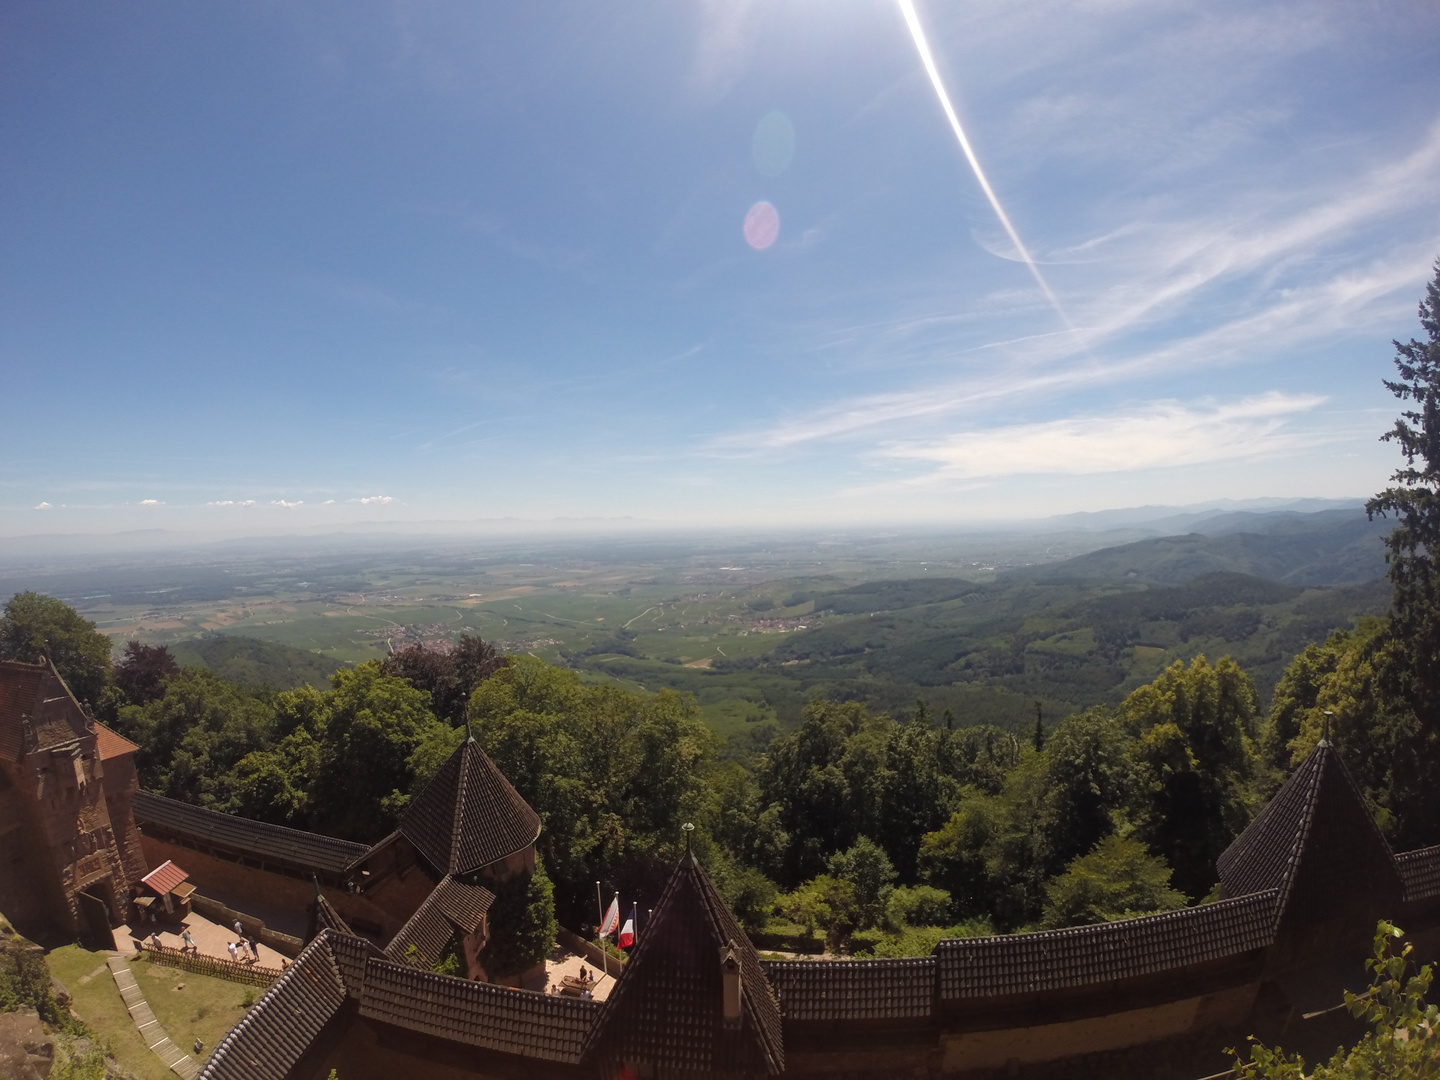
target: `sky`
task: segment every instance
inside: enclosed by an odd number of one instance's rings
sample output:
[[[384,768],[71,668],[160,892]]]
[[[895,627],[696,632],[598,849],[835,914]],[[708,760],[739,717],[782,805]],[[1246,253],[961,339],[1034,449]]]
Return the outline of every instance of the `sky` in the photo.
[[[357,1],[103,4],[18,0],[0,11],[0,536],[161,528],[239,534],[400,522],[621,520],[679,526],[969,522],[1224,498],[1367,496],[1383,485],[1399,458],[1379,437],[1393,421],[1390,339],[1421,334],[1415,309],[1440,249],[1440,4],[1098,0],[750,0],[521,5]]]

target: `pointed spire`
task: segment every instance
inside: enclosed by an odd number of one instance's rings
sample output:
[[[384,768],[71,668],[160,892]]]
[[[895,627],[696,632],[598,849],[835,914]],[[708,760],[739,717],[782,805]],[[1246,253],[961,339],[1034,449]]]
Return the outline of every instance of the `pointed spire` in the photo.
[[[542,826],[538,815],[521,797],[472,737],[460,745],[404,813],[399,829],[439,874],[462,874],[488,866],[534,843]]]
[[[777,1074],[784,1071],[784,1040],[778,1003],[754,949],[691,851],[676,866],[590,1036],[585,1057],[602,1070],[626,1062],[644,1063],[659,1070]]]
[[[1322,739],[1255,819],[1217,861],[1224,899],[1274,889],[1279,891],[1277,918],[1282,922],[1300,927],[1320,924],[1348,912],[1369,925],[1400,901],[1404,889],[1395,858],[1354,780],[1327,739]]]

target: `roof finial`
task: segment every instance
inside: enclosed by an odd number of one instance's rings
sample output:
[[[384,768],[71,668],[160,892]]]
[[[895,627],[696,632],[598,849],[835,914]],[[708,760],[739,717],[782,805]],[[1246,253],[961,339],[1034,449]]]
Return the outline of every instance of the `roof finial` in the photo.
[[[686,822],[681,826],[682,830],[685,834],[686,850],[687,857],[692,855],[691,844],[691,837],[695,828],[694,823]]]
[[[1330,719],[1334,715],[1332,710],[1327,709],[1323,710],[1322,731],[1321,739],[1319,744],[1330,748]]]
[[[471,727],[471,724],[467,713],[465,721],[466,738],[466,742],[470,743],[475,741]]]

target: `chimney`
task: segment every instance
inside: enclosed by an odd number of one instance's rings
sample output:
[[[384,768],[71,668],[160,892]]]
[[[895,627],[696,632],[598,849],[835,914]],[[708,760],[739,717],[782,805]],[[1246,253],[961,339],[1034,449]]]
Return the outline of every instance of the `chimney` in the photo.
[[[728,1023],[738,1022],[741,1017],[742,984],[741,979],[741,958],[732,939],[720,951],[723,994],[722,1001],[722,1018]]]

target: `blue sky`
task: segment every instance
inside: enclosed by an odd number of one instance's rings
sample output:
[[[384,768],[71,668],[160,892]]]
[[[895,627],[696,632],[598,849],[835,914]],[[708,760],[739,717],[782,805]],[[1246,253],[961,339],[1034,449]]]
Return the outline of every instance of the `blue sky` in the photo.
[[[960,124],[1055,302],[1048,300],[976,183],[894,0],[510,5],[351,3],[8,3],[0,13],[0,395],[0,535],[161,527],[237,534],[371,521],[630,517],[659,523],[740,525],[977,520],[1225,497],[1365,495],[1384,483],[1395,453],[1376,441],[1396,411],[1385,390],[1393,337],[1419,333],[1414,309],[1440,249],[1440,8],[1432,3],[916,2],[916,9]]]

